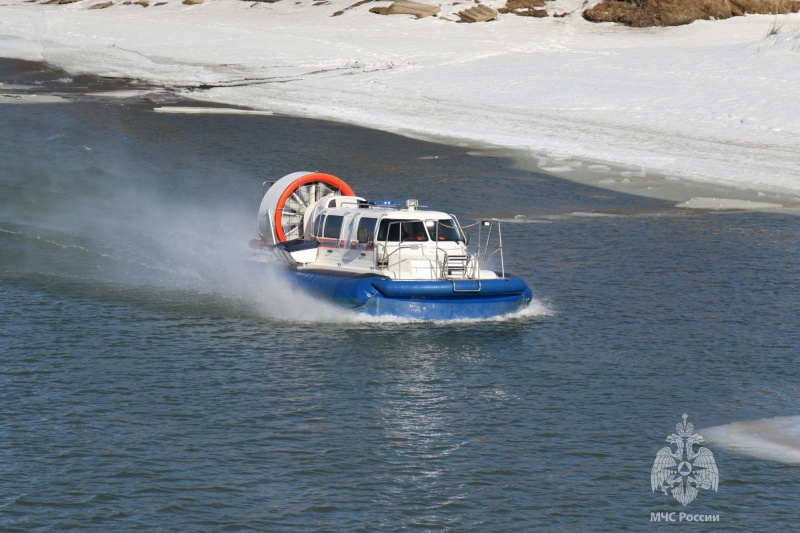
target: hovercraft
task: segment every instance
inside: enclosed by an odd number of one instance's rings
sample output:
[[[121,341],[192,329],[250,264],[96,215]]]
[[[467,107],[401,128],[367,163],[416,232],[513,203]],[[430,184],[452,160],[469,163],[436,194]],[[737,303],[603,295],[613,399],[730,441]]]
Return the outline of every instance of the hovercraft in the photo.
[[[294,172],[273,183],[263,195],[258,214],[259,239],[250,242],[257,252],[250,260],[262,263],[279,263],[295,285],[346,308],[376,316],[386,315],[425,320],[470,319],[488,318],[517,312],[527,307],[532,297],[531,290],[524,281],[505,271],[499,222],[494,220],[479,221],[478,248],[468,250],[468,236],[453,214],[421,209],[416,199],[402,202],[370,201],[360,197],[340,178],[324,173]],[[499,265],[499,271],[485,267],[488,260]]]

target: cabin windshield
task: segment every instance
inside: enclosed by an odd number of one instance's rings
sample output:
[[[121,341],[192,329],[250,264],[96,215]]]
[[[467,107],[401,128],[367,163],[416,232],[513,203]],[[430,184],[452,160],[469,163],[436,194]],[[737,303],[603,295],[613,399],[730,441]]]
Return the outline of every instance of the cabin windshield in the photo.
[[[380,224],[378,235],[378,241],[417,241],[417,242],[429,240],[428,235],[425,229],[425,225],[422,221],[416,220],[405,220],[383,219]]]
[[[444,220],[428,221],[428,227],[432,240],[445,241],[454,241],[456,242],[464,240],[456,223],[451,219],[442,219]]]

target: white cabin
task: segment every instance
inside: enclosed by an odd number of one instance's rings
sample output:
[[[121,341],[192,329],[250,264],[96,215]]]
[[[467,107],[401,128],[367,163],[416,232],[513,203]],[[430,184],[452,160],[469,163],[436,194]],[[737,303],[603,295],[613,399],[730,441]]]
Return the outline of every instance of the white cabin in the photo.
[[[409,200],[399,205],[391,202],[368,202],[361,197],[333,195],[323,197],[305,210],[299,238],[277,245],[275,251],[301,269],[335,271],[383,275],[398,280],[427,280],[494,279],[498,277],[494,271],[481,269],[479,254],[470,254],[467,248],[467,237],[455,216],[444,212],[419,210],[417,200]]]

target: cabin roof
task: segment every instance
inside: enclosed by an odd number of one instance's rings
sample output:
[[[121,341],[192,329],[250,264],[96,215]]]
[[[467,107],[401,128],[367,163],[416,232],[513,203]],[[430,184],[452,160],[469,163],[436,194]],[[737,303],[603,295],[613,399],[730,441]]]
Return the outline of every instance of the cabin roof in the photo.
[[[430,220],[449,219],[453,217],[446,213],[438,211],[397,209],[379,208],[372,207],[368,209],[356,209],[352,207],[343,207],[341,208],[331,208],[325,209],[322,213],[329,215],[341,215],[350,214],[354,215],[358,214],[363,218],[378,218],[383,215],[390,219],[409,220]]]

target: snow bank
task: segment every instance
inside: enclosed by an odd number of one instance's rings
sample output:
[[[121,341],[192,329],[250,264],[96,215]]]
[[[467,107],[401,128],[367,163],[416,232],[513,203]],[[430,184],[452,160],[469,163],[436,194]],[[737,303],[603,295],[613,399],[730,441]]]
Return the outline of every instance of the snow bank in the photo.
[[[173,0],[158,8],[116,5],[104,10],[88,10],[92,0],[61,6],[33,4],[20,0],[7,0],[0,8],[0,55],[51,62],[71,72],[136,77],[170,85],[195,98],[247,106],[259,110],[335,120],[431,139],[509,147],[532,153],[543,163],[566,156],[578,163],[559,168],[564,175],[598,161],[629,168],[629,176],[658,174],[736,187],[777,192],[800,191],[800,15],[739,17],[723,21],[705,21],[674,28],[633,29],[609,24],[593,24],[581,19],[582,0],[557,0],[550,9],[567,17],[538,19],[505,15],[489,23],[457,24],[455,12],[467,6],[445,3],[439,17],[382,16],[369,13],[370,4],[347,9],[354,1],[253,3],[231,0],[215,0],[189,7]],[[504,2],[489,0],[486,4],[500,8]]]

